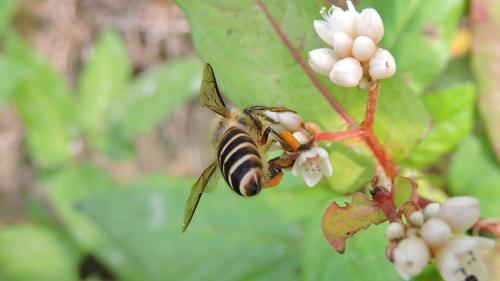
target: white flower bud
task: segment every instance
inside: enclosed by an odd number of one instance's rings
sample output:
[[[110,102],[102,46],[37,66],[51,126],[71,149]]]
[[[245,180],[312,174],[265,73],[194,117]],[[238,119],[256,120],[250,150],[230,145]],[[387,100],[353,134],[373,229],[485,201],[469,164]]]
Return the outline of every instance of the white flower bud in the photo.
[[[314,27],[316,32],[321,39],[326,43],[331,46],[333,41],[333,33],[330,31],[328,22],[324,20],[314,20]]]
[[[354,37],[356,26],[357,17],[358,15],[356,11],[350,10],[344,11],[340,8],[334,7],[331,14],[328,19],[329,27],[332,33],[341,32],[346,34],[351,37]]]
[[[429,203],[424,209],[424,216],[425,218],[429,218],[437,216],[438,213],[440,209],[440,204],[436,203]]]
[[[372,39],[376,45],[381,41],[384,34],[384,26],[381,18],[377,11],[371,8],[363,10],[357,17],[356,28],[356,35],[359,36],[363,35],[368,37]]]
[[[376,46],[372,39],[366,36],[359,36],[354,40],[352,48],[352,53],[354,57],[360,61],[367,61],[373,57],[376,51]]]
[[[321,49],[316,49],[309,52],[309,63],[312,69],[319,73],[323,75],[329,75],[332,69],[334,64],[337,60],[335,54],[333,50],[328,48],[319,48]]]
[[[339,60],[335,63],[329,77],[332,82],[340,86],[347,87],[354,87],[358,85],[363,75],[363,70],[359,61],[351,57],[350,57]]]
[[[474,197],[461,196],[463,197],[455,197],[450,199],[443,204],[442,205],[437,216],[439,218],[443,220],[449,224],[453,232],[462,232],[470,228],[479,220],[480,210],[479,202]]]
[[[343,58],[351,56],[352,53],[353,39],[350,37],[345,33],[339,32],[337,32],[333,34],[333,45],[336,57],[339,58]]]
[[[398,222],[394,222],[390,224],[389,225],[386,231],[386,237],[390,240],[396,240],[401,239],[405,237],[405,228],[403,224]]]
[[[429,249],[423,240],[415,236],[413,236],[405,239],[400,242],[393,252],[394,262],[396,269],[403,278],[407,280],[414,276],[418,275],[427,265],[430,259],[430,253]]]
[[[427,244],[433,246],[437,246],[441,245],[450,239],[452,234],[449,226],[443,221],[435,218],[431,218],[424,223],[420,231],[420,235]]]
[[[412,225],[417,226],[421,226],[424,222],[424,216],[422,211],[416,211],[411,214],[408,219]]]
[[[291,132],[294,132],[299,130],[302,128],[303,120],[301,116],[295,113],[291,112],[279,112],[278,115],[278,122],[283,125],[285,129]]]
[[[310,142],[311,139],[303,132],[301,131],[295,131],[293,134],[294,138],[301,144],[305,144],[309,142]]]
[[[385,50],[386,49],[379,48],[369,62],[369,73],[373,80],[377,80],[389,78],[389,77],[393,76],[396,70],[396,66],[394,58],[389,51]]]

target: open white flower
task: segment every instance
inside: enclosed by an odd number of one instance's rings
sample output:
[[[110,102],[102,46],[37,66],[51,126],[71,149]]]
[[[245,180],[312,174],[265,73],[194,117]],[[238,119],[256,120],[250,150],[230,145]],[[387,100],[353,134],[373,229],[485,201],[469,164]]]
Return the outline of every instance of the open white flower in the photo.
[[[484,261],[481,257],[481,251],[487,251],[492,249],[495,244],[495,240],[479,237],[459,236],[451,239],[444,245],[437,250],[436,257],[436,262],[438,270],[445,281],[456,281],[469,280],[488,281],[488,269]]]
[[[351,1],[347,1],[348,9],[344,11],[340,8],[333,5],[328,11],[324,8],[319,12],[325,20],[314,20],[314,27],[319,37],[334,49],[318,49],[310,52],[309,63],[314,70],[323,75],[330,75],[330,80],[335,84],[345,87],[352,87],[357,86],[363,89],[368,89],[373,81],[389,78],[396,72],[396,66],[394,58],[388,51],[377,47],[384,34],[384,28],[382,20],[378,12],[371,8],[365,9],[360,13],[356,11]],[[349,63],[345,65],[345,58]]]
[[[307,185],[311,187],[317,184],[324,174],[326,176],[331,176],[333,172],[333,169],[329,159],[329,154],[325,149],[318,147],[314,147],[310,149],[301,153],[294,163],[292,170],[292,174],[295,176],[301,175],[304,179]]]
[[[394,262],[396,269],[404,279],[408,280],[412,277],[419,274],[427,265],[430,259],[431,255],[428,247],[423,240],[415,236],[410,236],[399,243],[393,252]]]
[[[443,220],[448,223],[454,232],[462,232],[470,228],[479,220],[480,210],[479,202],[475,198],[466,196],[462,196],[458,197],[455,197],[448,200],[442,205],[437,215],[437,217]]]

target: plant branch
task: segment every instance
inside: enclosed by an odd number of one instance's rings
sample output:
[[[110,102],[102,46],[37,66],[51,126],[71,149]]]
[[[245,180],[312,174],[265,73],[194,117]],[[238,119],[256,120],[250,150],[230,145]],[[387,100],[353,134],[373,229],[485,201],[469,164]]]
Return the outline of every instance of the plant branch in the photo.
[[[354,138],[356,137],[360,137],[364,135],[364,130],[363,130],[359,128],[358,129],[348,130],[349,131],[335,132],[320,132],[316,134],[315,139],[317,141],[337,141]]]
[[[366,131],[374,131],[374,127],[375,115],[377,107],[379,94],[379,81],[376,81],[374,86],[369,89],[369,92],[368,99],[365,116],[365,120],[363,126]]]

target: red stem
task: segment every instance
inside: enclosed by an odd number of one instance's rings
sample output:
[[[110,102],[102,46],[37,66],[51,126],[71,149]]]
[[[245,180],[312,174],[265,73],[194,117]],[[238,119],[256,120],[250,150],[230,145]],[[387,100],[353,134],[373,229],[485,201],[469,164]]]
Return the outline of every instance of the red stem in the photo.
[[[341,132],[320,132],[316,134],[315,139],[317,141],[337,141],[358,137],[360,137],[364,135],[364,130],[357,128],[359,129],[355,129]]]
[[[262,0],[256,0],[259,6],[267,18],[270,22],[282,41],[296,61],[303,69],[309,78],[322,95],[348,125],[353,129],[358,129],[359,125],[354,120],[345,110],[333,97],[326,88],[316,76],[313,71],[304,60],[300,52],[292,44],[289,39]],[[391,160],[390,157],[378,141],[373,131],[373,126],[379,89],[377,81],[376,87],[370,92],[367,110],[367,120],[365,120],[365,128],[369,129],[364,131],[364,139],[367,145],[372,151],[374,155],[388,176],[392,178],[398,174],[398,170]],[[372,127],[366,127],[368,123]]]
[[[364,127],[366,131],[374,131],[374,127],[375,115],[377,107],[379,94],[379,81],[376,81],[375,84],[369,91],[367,106],[365,116]]]

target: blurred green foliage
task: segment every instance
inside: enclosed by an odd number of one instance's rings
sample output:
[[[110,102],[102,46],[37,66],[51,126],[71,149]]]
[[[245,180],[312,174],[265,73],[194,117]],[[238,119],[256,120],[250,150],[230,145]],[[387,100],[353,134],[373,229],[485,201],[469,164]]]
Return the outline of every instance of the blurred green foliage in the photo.
[[[238,198],[224,186],[204,198],[189,230],[183,235],[180,231],[184,203],[193,180],[174,178],[168,175],[144,177],[134,182],[119,183],[99,167],[78,157],[80,147],[101,152],[116,160],[133,157],[135,138],[168,118],[172,110],[196,95],[202,68],[199,59],[187,58],[167,62],[135,77],[121,35],[107,30],[99,37],[74,90],[48,63],[17,36],[9,24],[15,8],[15,0],[1,0],[0,5],[0,105],[13,104],[26,127],[29,156],[38,169],[37,180],[44,189],[51,208],[32,207],[30,222],[0,227],[0,280],[16,281],[41,280],[80,280],[80,267],[89,255],[96,258],[119,280],[401,280],[383,255],[386,242],[383,236],[384,224],[354,236],[343,255],[336,254],[321,234],[320,219],[331,200],[342,202],[346,199],[340,196],[363,188],[375,175],[374,159],[361,143],[334,144],[329,147],[335,175],[314,189],[308,189],[297,179],[286,178],[279,188],[252,199]],[[383,83],[375,130],[382,143],[404,169],[418,169],[420,177],[441,183],[431,187],[446,190],[451,195],[468,194],[478,197],[483,207],[483,216],[499,216],[500,168],[481,130],[482,121],[475,114],[477,99],[475,83],[454,73],[468,72],[468,64],[450,61],[450,42],[465,12],[466,0],[425,1],[360,0],[359,7],[371,6],[379,10],[385,22],[386,34],[383,45],[395,54],[398,65],[398,76]],[[190,20],[194,43],[201,58],[213,65],[221,88],[229,99],[240,107],[261,104],[291,107],[301,113],[306,120],[316,122],[326,129],[339,130],[345,128],[343,121],[328,105],[297,63],[254,1],[178,0]],[[264,3],[304,58],[309,50],[324,46],[313,31],[312,20],[319,18],[319,1],[298,1],[270,0]],[[358,122],[363,118],[366,93],[355,89],[346,90],[334,86],[325,78],[320,80]],[[436,280],[435,272],[431,269],[418,280]],[[95,274],[85,280],[102,280]],[[433,171],[444,166],[438,174]]]

